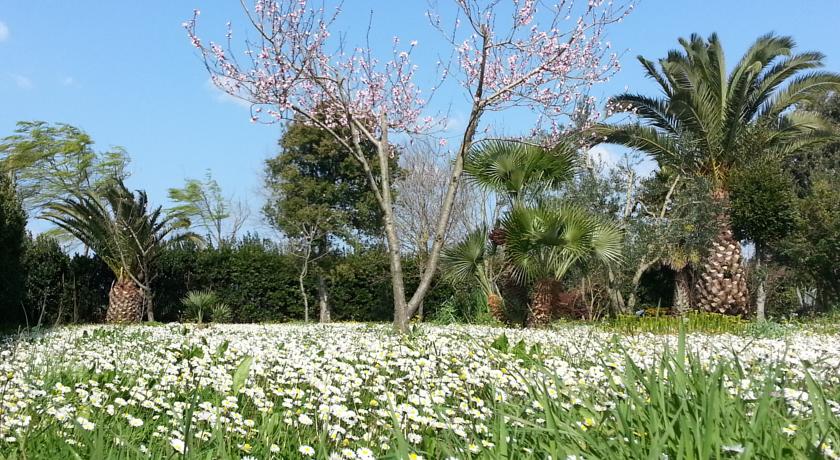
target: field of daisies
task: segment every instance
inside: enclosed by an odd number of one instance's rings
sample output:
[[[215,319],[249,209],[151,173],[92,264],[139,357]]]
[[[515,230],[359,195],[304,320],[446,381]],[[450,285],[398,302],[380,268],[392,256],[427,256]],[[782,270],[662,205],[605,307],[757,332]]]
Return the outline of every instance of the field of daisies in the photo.
[[[503,458],[514,459],[840,458],[840,336],[801,330],[775,340],[722,334],[620,335],[592,327],[574,326],[542,331],[459,326],[422,326],[401,337],[383,325],[216,325],[205,327],[175,324],[162,326],[86,326],[4,337],[0,350],[0,457],[10,459],[114,458],[269,459],[325,458],[334,459],[458,459]]]

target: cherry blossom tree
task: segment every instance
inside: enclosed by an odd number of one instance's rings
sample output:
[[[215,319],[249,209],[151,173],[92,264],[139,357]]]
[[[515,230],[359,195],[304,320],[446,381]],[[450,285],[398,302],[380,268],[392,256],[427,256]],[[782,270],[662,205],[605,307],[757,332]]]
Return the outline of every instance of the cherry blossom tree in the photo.
[[[394,38],[389,50],[375,50],[369,43],[351,48],[343,37],[332,37],[342,6],[330,10],[307,0],[257,0],[249,5],[241,0],[252,38],[234,47],[232,24],[228,23],[225,42],[202,41],[197,32],[198,11],[183,25],[217,87],[250,103],[253,122],[283,122],[298,116],[327,131],[357,159],[383,212],[393,290],[395,327],[404,332],[430,287],[438,262],[463,169],[464,156],[472,146],[497,134],[485,119],[488,113],[516,109],[529,109],[534,115],[534,130],[562,136],[562,127],[578,110],[595,120],[600,114],[591,108],[595,101],[587,95],[592,85],[607,79],[618,69],[618,60],[606,39],[606,28],[624,18],[632,9],[632,4],[601,0],[591,0],[581,3],[570,0],[453,0],[457,15],[426,12],[431,27],[437,29],[451,47],[452,60],[435,62],[436,80],[424,91],[420,84],[419,66],[414,63],[419,44]],[[419,285],[410,296],[405,292],[392,186],[388,170],[395,139],[439,135],[447,121],[431,107],[430,100],[445,83],[458,87],[467,95],[468,113],[457,145],[452,152],[451,170],[435,228],[434,240]],[[364,155],[363,143],[376,145],[376,165]]]

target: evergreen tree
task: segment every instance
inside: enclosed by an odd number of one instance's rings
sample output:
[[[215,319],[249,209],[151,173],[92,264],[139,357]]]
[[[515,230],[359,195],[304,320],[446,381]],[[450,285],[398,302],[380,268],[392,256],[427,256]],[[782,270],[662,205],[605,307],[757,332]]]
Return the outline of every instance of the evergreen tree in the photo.
[[[279,142],[280,154],[266,161],[265,184],[269,197],[262,211],[269,224],[290,238],[301,241],[305,272],[310,261],[317,260],[316,270],[322,321],[330,321],[326,287],[328,255],[337,250],[356,249],[379,245],[382,240],[382,212],[368,183],[368,177],[353,156],[336,141],[334,136],[322,129],[304,123],[298,120],[290,124]],[[375,146],[365,144],[373,165],[376,153]],[[392,158],[392,171],[396,171],[396,158]],[[378,172],[374,171],[372,177],[378,177]]]
[[[22,259],[25,236],[26,216],[12,182],[4,175],[0,175],[0,315],[1,321],[12,321],[20,317],[22,294],[23,278]]]

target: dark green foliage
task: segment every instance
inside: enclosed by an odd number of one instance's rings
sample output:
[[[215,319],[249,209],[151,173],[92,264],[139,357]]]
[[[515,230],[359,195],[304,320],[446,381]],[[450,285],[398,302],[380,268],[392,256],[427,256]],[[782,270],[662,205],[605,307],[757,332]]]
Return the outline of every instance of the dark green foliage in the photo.
[[[108,294],[115,276],[102,259],[97,256],[89,256],[77,254],[70,261],[70,272],[65,285],[65,300],[72,314],[68,320],[73,323],[86,322],[98,322],[103,321],[108,302]]]
[[[0,318],[0,322],[5,322],[20,315],[20,303],[23,295],[22,288],[23,273],[21,261],[25,237],[26,216],[13,186],[5,175],[0,174]]]
[[[280,142],[281,151],[278,156],[266,161],[265,185],[270,196],[262,210],[270,224],[290,237],[301,236],[303,225],[317,225],[318,234],[353,245],[361,240],[380,238],[382,223],[382,213],[359,162],[326,131],[300,122],[293,122],[288,127]],[[366,149],[372,164],[376,164],[374,146],[368,145]]]
[[[786,236],[794,229],[797,217],[796,198],[793,181],[778,162],[769,159],[762,161],[756,161],[746,167],[736,170],[729,180],[731,216],[733,228],[737,239],[753,241],[762,251]]]
[[[380,321],[384,321],[390,319],[393,313],[393,300],[387,255],[383,251],[369,250],[347,255],[339,260],[332,272],[330,288],[333,319],[342,321],[346,320],[361,321],[374,319]],[[405,280],[415,286],[414,280]],[[407,273],[409,267],[405,267]]]
[[[182,317],[181,299],[191,290],[213,290],[220,301],[230,306],[233,322],[260,322],[295,321],[303,319],[303,308],[298,288],[298,259],[270,241],[254,236],[249,236],[229,247],[199,249],[193,245],[185,244],[165,250],[158,264],[159,275],[154,284],[156,314],[162,321],[176,321]],[[392,317],[392,298],[387,256],[382,250],[372,249],[333,257],[333,268],[329,286],[334,319],[342,321],[389,321]],[[455,293],[447,284],[438,282],[427,300],[427,312],[434,312],[435,308],[452,297]],[[405,260],[407,290],[417,285],[417,270],[412,260]],[[315,279],[304,281],[311,296],[315,296]]]
[[[297,272],[294,258],[281,252],[275,244],[250,236],[235,244],[217,249],[209,248],[201,250],[192,245],[187,244],[164,251],[158,265],[159,276],[153,285],[156,312],[164,322],[178,320],[181,316],[180,299],[190,290],[210,289],[216,293],[220,301],[231,306],[233,320],[239,322],[286,321],[301,315],[300,297],[297,290]]]
[[[810,194],[799,201],[799,219],[797,223],[797,230],[782,243],[783,258],[787,264],[793,267],[804,276],[810,279],[818,289],[818,302],[824,309],[840,297],[840,234],[840,177],[836,174],[820,173],[813,176]]]
[[[108,300],[108,293],[114,278],[113,273],[102,260],[95,256],[76,254],[72,258],[66,254],[55,238],[42,234],[35,238],[28,238],[25,243],[21,271],[21,288],[24,294],[15,311],[3,318],[4,322],[20,325],[34,326],[38,324],[49,325],[68,323],[98,322],[102,320]]]
[[[40,234],[36,239],[27,242],[24,260],[26,277],[24,282],[25,294],[25,314],[24,323],[30,326],[54,324],[66,319],[66,315],[72,313],[66,304],[64,294],[66,283],[69,277],[70,259],[64,252],[55,239]]]
[[[787,159],[786,163],[787,167],[794,179],[800,196],[805,196],[811,189],[813,182],[813,176],[828,173],[840,173],[840,138],[833,142],[820,148],[814,148],[801,151]],[[833,125],[836,133],[840,122],[840,94],[833,92],[813,103],[803,105],[803,111],[816,112],[828,120]]]

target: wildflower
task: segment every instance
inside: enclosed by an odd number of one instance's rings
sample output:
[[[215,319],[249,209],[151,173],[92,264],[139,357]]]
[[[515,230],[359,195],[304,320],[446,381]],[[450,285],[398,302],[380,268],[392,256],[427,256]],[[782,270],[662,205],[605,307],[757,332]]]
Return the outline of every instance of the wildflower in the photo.
[[[174,450],[181,454],[184,454],[185,446],[185,445],[184,441],[178,438],[173,438],[170,440],[170,444]]]
[[[735,453],[739,454],[744,452],[744,450],[745,450],[743,446],[739,444],[735,444],[735,445],[722,446],[722,449],[724,452]]]
[[[76,420],[78,424],[79,424],[81,428],[87,431],[93,431],[96,425],[84,417],[80,416],[76,418]]]
[[[129,421],[129,425],[133,427],[139,427],[143,426],[144,423],[142,419],[136,418],[130,418]]]
[[[372,460],[374,459],[373,452],[368,448],[364,447],[359,449],[355,452],[360,460]]]
[[[790,436],[796,435],[795,434],[798,428],[795,424],[790,424],[785,427],[782,428],[782,432],[787,435]]]
[[[315,455],[315,450],[311,446],[305,445],[301,445],[298,450],[301,454],[305,456],[311,457]]]
[[[279,453],[281,449],[280,448],[279,446],[275,444],[271,444],[271,445],[269,449],[271,453]]]

